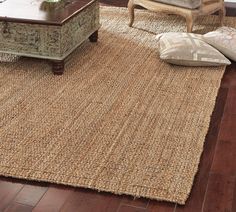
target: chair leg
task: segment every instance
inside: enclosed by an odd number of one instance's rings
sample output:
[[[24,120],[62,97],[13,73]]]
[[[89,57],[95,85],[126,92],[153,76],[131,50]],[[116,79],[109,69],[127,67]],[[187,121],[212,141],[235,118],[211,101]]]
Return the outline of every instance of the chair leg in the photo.
[[[192,32],[193,28],[194,19],[192,15],[188,16],[186,18],[187,29],[187,32],[190,33]]]
[[[129,26],[132,27],[134,20],[134,10],[135,6],[133,2],[133,0],[129,0],[128,5],[129,16],[130,18]]]
[[[219,11],[220,25],[223,26],[224,25],[224,21],[226,13],[226,8],[225,10],[224,4],[221,9]]]

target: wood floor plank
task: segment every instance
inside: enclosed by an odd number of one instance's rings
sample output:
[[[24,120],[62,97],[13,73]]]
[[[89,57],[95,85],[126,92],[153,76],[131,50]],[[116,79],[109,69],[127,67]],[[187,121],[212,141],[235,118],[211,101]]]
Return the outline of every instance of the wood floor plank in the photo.
[[[157,201],[150,201],[149,205],[148,206],[148,212],[174,212],[176,207],[176,204],[174,203],[165,202]]]
[[[230,176],[219,174],[211,174],[209,180],[205,201],[203,209],[204,212],[233,212],[233,203],[234,189],[236,178],[235,176]]]
[[[224,115],[226,115],[231,116],[229,115],[234,114],[235,116],[236,112],[236,85],[233,87],[229,88],[228,96],[227,101],[225,108]],[[236,79],[236,76],[235,77]]]
[[[22,190],[18,193],[14,200],[16,202],[22,204],[31,206],[35,206],[39,201],[47,190],[48,188],[48,187],[32,185],[25,185]]]
[[[6,212],[31,212],[33,208],[32,206],[24,205],[23,205],[15,202],[11,204],[3,211]]]
[[[236,140],[236,115],[235,115],[229,114],[231,115],[225,115],[222,120],[221,124],[221,128],[219,134],[219,138],[217,139],[222,140],[230,141],[232,140]]]
[[[2,211],[7,207],[17,194],[23,187],[25,185],[18,183],[14,183],[6,181],[1,180],[0,183],[0,211]]]
[[[121,196],[113,195],[109,193],[93,191],[94,190],[82,189],[78,189],[72,193],[67,199],[67,200],[60,210],[60,212],[89,212],[95,212],[93,211],[100,212],[105,212],[116,211],[119,206],[122,199],[122,197]]]
[[[38,203],[33,210],[33,212],[47,212],[47,211],[51,212],[55,212],[59,211],[62,206],[65,202],[69,196],[73,191],[73,188],[68,187],[64,186],[60,186],[56,187],[54,186],[50,186],[46,193],[44,195]]]
[[[232,88],[230,87],[235,87],[236,85],[236,71],[235,73],[236,67],[236,63],[233,63],[229,66],[227,66],[225,73],[222,80],[221,87]]]
[[[234,140],[229,141],[227,140],[222,140],[218,141],[215,154],[214,160],[211,168],[211,172],[216,173],[218,173],[230,176],[231,175],[236,175],[236,139]]]
[[[117,211],[118,212],[148,212],[148,210],[146,209],[133,206],[129,205],[122,205],[121,203],[121,205]],[[108,210],[107,212],[109,212]]]
[[[232,211],[235,212],[236,210],[236,181],[235,179],[234,192],[233,200]]]
[[[136,198],[136,199],[130,196],[123,196],[122,201],[121,199],[121,204],[134,206],[136,207],[145,208],[143,209],[147,208],[148,204],[150,200],[149,199],[141,198]]]
[[[208,132],[206,136],[205,142],[204,144],[208,143],[207,142],[208,137],[210,137],[215,139],[219,138],[218,137],[221,126],[224,112],[226,103],[227,103],[228,97],[228,93],[229,89],[227,88],[223,88],[221,86],[218,92],[218,95],[216,99],[216,102],[215,107],[213,111],[212,115]]]

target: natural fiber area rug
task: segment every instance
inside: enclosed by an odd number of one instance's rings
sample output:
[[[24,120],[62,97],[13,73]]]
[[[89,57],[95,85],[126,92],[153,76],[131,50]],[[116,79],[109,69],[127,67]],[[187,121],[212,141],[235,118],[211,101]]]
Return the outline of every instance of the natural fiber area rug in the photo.
[[[127,194],[140,197],[171,201],[184,204],[190,192],[198,166],[215,101],[225,67],[213,68],[191,68],[169,65],[159,60],[156,48],[155,34],[167,31],[185,31],[185,22],[181,17],[160,15],[144,11],[136,11],[136,17],[133,29],[128,27],[128,9],[108,8],[104,6],[101,10],[101,20],[102,26],[99,33],[99,43],[84,42],[67,62],[64,76],[54,76],[51,71],[51,67],[46,61],[27,58],[20,58],[11,62],[1,62],[0,70],[0,175],[83,187],[120,194]],[[219,19],[212,17],[200,19],[195,29],[200,32],[212,30]],[[232,26],[235,19],[228,18],[225,24]]]

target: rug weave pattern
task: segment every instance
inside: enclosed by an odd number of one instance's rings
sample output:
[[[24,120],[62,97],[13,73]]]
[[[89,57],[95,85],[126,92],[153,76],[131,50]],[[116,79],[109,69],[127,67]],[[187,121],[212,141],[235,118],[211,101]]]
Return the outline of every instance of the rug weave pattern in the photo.
[[[0,66],[0,175],[84,187],[121,194],[127,194],[176,202],[184,204],[190,192],[199,162],[219,86],[225,67],[213,68],[189,68],[169,65],[159,60],[157,55],[156,48],[155,34],[167,31],[185,31],[185,21],[177,16],[162,16],[144,11],[136,11],[136,16],[134,28],[127,27],[128,15],[126,9],[104,8],[100,9],[102,26],[99,33],[99,43],[84,42],[67,62],[64,76],[54,76],[48,63],[40,60],[25,58],[20,58],[12,63],[4,62]],[[217,18],[209,17],[199,20],[196,29],[200,32],[211,30],[217,23]],[[226,19],[228,25],[233,26],[234,19]]]

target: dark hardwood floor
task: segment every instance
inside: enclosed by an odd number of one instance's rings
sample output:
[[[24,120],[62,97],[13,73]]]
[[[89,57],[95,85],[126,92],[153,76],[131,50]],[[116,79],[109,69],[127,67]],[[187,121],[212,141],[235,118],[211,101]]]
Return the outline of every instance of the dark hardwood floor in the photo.
[[[94,191],[86,189],[69,187],[44,183],[31,182],[22,180],[0,177],[0,212],[26,212],[30,211],[37,212],[117,212],[179,212],[236,212],[236,63],[228,67],[223,78],[217,99],[210,126],[206,139],[203,153],[201,160],[199,171],[195,179],[193,188],[190,196],[185,206],[181,206],[176,204],[145,199],[133,199],[132,197],[123,195],[119,196],[108,193]],[[104,5],[121,6],[126,6],[128,0],[100,0]],[[227,14],[236,16],[236,7],[227,3]]]

